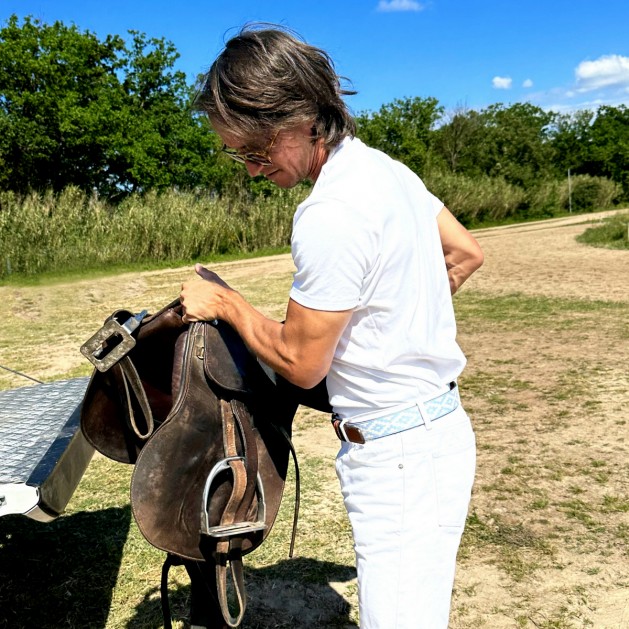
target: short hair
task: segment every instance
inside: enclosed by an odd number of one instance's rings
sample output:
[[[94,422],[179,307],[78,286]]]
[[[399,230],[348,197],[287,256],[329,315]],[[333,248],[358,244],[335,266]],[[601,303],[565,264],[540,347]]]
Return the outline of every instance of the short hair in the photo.
[[[357,93],[341,87],[342,78],[336,74],[333,62],[326,52],[306,43],[295,34],[281,27],[257,24],[245,26],[238,34],[229,40],[207,74],[203,76],[194,103],[195,109],[205,112],[211,120],[241,138],[270,135],[275,131],[312,122],[318,137],[323,137],[325,146],[336,146],[344,137],[355,134],[355,122],[341,96]]]

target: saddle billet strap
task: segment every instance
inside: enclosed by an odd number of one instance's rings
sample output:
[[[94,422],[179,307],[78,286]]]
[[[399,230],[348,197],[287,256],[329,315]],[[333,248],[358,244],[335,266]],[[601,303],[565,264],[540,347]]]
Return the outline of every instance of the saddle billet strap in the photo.
[[[120,374],[126,398],[126,407],[128,414],[129,425],[137,437],[142,440],[148,439],[154,431],[154,420],[148,399],[140,377],[132,361],[128,356],[124,356],[119,362]],[[144,433],[139,429],[135,418],[135,414],[129,388],[131,387],[141,410],[144,415],[146,426],[146,432]]]
[[[160,586],[160,595],[163,619],[164,619],[164,629],[172,629],[172,625],[171,614],[168,591],[168,574],[171,566],[177,566],[182,565],[183,559],[168,552],[166,558],[162,566]]]

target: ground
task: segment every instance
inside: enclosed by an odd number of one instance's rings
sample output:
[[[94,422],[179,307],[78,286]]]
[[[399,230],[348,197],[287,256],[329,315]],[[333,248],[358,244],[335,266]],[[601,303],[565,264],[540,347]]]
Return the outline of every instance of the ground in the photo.
[[[627,325],[629,252],[594,248],[577,243],[575,239],[595,217],[582,216],[474,232],[485,253],[485,264],[454,299],[459,319],[459,341],[469,360],[460,382],[463,399],[474,424],[478,441],[478,471],[466,534],[459,559],[451,623],[451,629],[521,627],[620,629],[629,628],[629,445],[627,441],[629,340]],[[191,269],[175,269],[49,286],[0,287],[0,297],[6,314],[0,328],[2,338],[20,340],[0,343],[0,364],[44,380],[88,373],[78,347],[114,308],[155,311],[177,296],[181,282],[192,275]],[[346,606],[348,627],[356,618],[355,584],[351,580],[322,587],[291,583],[280,587],[252,579],[250,619],[290,613],[301,621],[293,626],[331,626],[338,607]],[[289,255],[217,265],[212,268],[271,317],[282,318],[293,267]],[[338,492],[331,464],[338,445],[325,418],[306,412],[298,419],[295,442],[301,457],[320,456],[331,463],[322,478],[332,496]],[[19,375],[0,373],[1,388],[24,385]],[[248,627],[291,626],[249,620]]]

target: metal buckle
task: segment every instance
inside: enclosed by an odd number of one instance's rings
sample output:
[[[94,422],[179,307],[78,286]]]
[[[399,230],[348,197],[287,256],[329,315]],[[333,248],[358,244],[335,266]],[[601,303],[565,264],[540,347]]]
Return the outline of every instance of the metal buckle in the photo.
[[[108,370],[126,355],[136,345],[136,339],[132,336],[132,332],[139,327],[140,323],[148,313],[144,310],[140,314],[129,317],[123,325],[114,319],[107,321],[100,330],[81,346],[80,351],[99,371],[104,372]]]
[[[350,424],[347,419],[333,418],[332,423],[338,438],[343,441],[359,444],[365,444],[366,440],[362,432],[358,426]],[[352,434],[348,433],[348,427]]]
[[[349,441],[345,432],[344,427],[346,420],[339,417],[335,414],[333,414],[331,420],[332,425],[338,438],[343,441]]]

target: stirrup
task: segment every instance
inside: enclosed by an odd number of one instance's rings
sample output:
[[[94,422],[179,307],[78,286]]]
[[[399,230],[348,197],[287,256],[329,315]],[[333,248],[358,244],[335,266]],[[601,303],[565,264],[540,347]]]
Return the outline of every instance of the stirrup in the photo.
[[[246,457],[238,456],[224,458],[215,464],[207,478],[204,489],[202,501],[201,526],[201,533],[208,536],[218,538],[228,538],[265,530],[268,526],[265,521],[266,508],[266,504],[263,487],[260,475],[258,474],[256,480],[256,487],[258,491],[258,521],[254,522],[239,522],[223,525],[210,526],[209,521],[209,496],[212,483],[218,474],[223,471],[231,470],[230,462],[237,460],[244,461]]]

